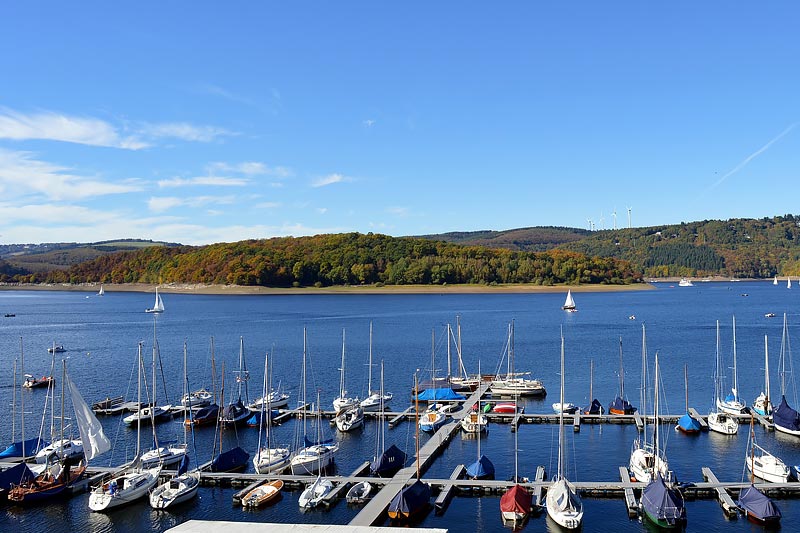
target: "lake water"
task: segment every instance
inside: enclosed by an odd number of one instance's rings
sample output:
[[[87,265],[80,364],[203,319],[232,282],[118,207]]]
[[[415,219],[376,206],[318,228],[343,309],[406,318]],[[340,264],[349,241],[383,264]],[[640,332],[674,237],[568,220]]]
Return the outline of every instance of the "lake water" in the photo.
[[[736,317],[739,391],[749,404],[764,387],[764,334],[769,336],[772,396],[780,397],[779,362],[783,313],[787,313],[791,336],[798,337],[800,291],[764,282],[698,283],[687,289],[660,282],[650,291],[574,294],[580,312],[561,312],[564,294],[372,295],[259,295],[243,296],[163,294],[166,312],[155,316],[142,312],[152,304],[152,294],[106,292],[105,296],[76,292],[0,291],[0,403],[8,408],[0,426],[0,445],[11,442],[12,368],[24,351],[25,373],[48,374],[52,358],[46,349],[55,342],[64,345],[68,371],[89,403],[111,396],[136,397],[136,348],[141,341],[149,372],[155,325],[169,398],[176,401],[183,388],[183,341],[188,345],[190,386],[211,388],[210,340],[213,335],[218,374],[225,364],[226,397],[230,398],[241,337],[250,378],[247,392],[251,400],[260,396],[265,352],[272,353],[273,384],[281,383],[297,402],[305,327],[307,335],[309,401],[318,391],[326,409],[338,392],[343,328],[346,332],[347,389],[363,397],[367,387],[369,324],[373,324],[374,379],[377,384],[380,360],[385,361],[385,389],[394,393],[393,411],[408,407],[414,373],[429,377],[433,352],[439,375],[447,369],[446,325],[460,317],[464,363],[470,372],[495,373],[503,356],[509,322],[515,320],[515,367],[543,380],[548,391],[547,399],[527,401],[526,412],[548,412],[558,397],[560,332],[563,328],[566,355],[565,400],[584,406],[589,403],[590,361],[594,360],[594,396],[607,405],[619,391],[619,340],[623,345],[626,396],[639,406],[642,324],[646,324],[648,354],[659,353],[666,405],[661,412],[685,413],[684,365],[688,365],[688,403],[704,414],[712,406],[717,319],[721,322],[721,352],[728,366],[732,364],[732,316]],[[89,513],[86,494],[58,504],[27,509],[5,505],[0,516],[0,530],[162,531],[190,518],[269,522],[347,523],[359,510],[341,501],[329,510],[301,513],[296,502],[300,491],[286,491],[278,504],[254,513],[230,505],[235,489],[202,487],[198,498],[171,512],[155,512],[144,502],[106,514]],[[682,481],[701,481],[700,467],[709,465],[723,482],[742,480],[747,433],[744,425],[736,437],[711,434],[688,438],[668,428],[667,451],[671,466]],[[588,481],[617,480],[619,465],[626,465],[636,430],[634,425],[583,425],[579,434],[568,433],[569,479]],[[428,514],[418,525],[461,531],[504,531],[499,515],[499,496],[458,496],[443,516]],[[533,477],[537,464],[555,470],[557,426],[524,424],[518,433],[520,474]],[[627,517],[622,499],[584,498],[584,531],[640,531],[646,526]],[[362,432],[338,436],[342,446],[336,458],[336,473],[347,474],[374,454],[377,423],[369,419]],[[508,425],[495,424],[481,441],[481,451],[493,459],[499,480],[513,476],[515,438]],[[688,530],[747,531],[756,528],[745,520],[727,521],[714,500],[688,501]],[[115,450],[92,461],[96,464],[119,464],[135,452],[136,432],[116,417],[103,417],[102,421]],[[457,435],[425,475],[432,478],[448,477],[455,465],[475,460],[477,441]],[[789,464],[800,464],[800,439],[756,430],[758,441]],[[26,437],[37,434],[42,423],[45,390],[25,390]],[[414,431],[411,422],[386,431],[387,444],[395,444],[414,456]],[[259,436],[255,428],[226,433],[226,441],[254,453]],[[214,429],[201,427],[195,434],[198,461],[210,459]],[[273,429],[273,443],[293,444],[299,425],[293,420]],[[795,500],[781,500],[785,528],[799,522],[800,506]],[[158,426],[159,438],[184,438],[179,421]],[[544,514],[527,523],[526,531],[542,531],[554,528]],[[796,407],[791,374],[787,373],[787,399]],[[145,429],[142,442],[152,439]]]

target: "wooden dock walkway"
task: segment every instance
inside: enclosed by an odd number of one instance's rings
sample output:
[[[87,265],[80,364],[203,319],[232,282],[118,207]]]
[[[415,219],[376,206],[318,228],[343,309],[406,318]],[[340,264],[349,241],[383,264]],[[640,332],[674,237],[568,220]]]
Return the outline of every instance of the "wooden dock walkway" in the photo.
[[[436,499],[434,503],[435,510],[437,514],[441,514],[446,508],[452,498],[455,487],[452,483],[443,486],[438,497]],[[464,465],[460,463],[454,470],[450,477],[450,480],[457,480],[462,478],[466,474],[466,469]]]
[[[725,513],[730,518],[735,518],[738,516],[739,508],[728,493],[726,489],[720,485],[719,481],[715,475],[709,467],[701,467],[702,474],[705,480],[716,485],[715,490],[721,507]]]
[[[462,409],[453,414],[453,419],[444,424],[426,443],[420,450],[414,465],[401,469],[365,506],[353,519],[349,524],[353,526],[371,526],[380,518],[396,495],[406,486],[416,474],[418,467],[420,474],[424,473],[433,459],[440,453],[441,447],[448,443],[450,439],[460,426],[460,421],[471,411],[472,405],[477,404],[489,387],[489,383],[483,383],[478,388],[464,403]]]
[[[540,464],[537,468],[535,478],[535,484],[533,488],[532,499],[533,505],[536,510],[543,506],[543,491],[546,474],[545,467]]]
[[[400,413],[394,413],[394,417],[389,420],[388,424],[389,428],[393,428],[401,421],[413,411],[414,405],[410,406],[404,411]]]
[[[699,414],[695,408],[691,407],[688,410],[689,415],[701,425],[701,431],[708,431],[708,426],[706,418]]]
[[[761,425],[768,431],[774,431],[775,428],[773,423],[768,420],[762,415],[757,412],[751,408],[749,408],[750,413],[752,414],[759,423]],[[738,420],[740,424],[743,423],[743,417],[739,415]],[[744,421],[745,423],[750,420],[748,415]]]
[[[625,502],[629,518],[637,518],[639,511],[639,507],[632,487],[624,487],[623,490]],[[631,480],[630,475],[626,467],[620,465],[619,470],[621,483],[630,483]]]

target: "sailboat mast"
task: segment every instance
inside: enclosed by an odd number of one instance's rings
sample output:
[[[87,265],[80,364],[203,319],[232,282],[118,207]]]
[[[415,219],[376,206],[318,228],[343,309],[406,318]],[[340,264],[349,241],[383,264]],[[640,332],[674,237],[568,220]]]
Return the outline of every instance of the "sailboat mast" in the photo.
[[[685,388],[685,400],[686,408],[687,414],[689,410],[688,401],[688,365],[684,365]]]
[[[12,401],[12,443],[16,435],[15,431],[16,413],[16,408],[17,386],[17,365],[18,361],[15,357],[13,368],[13,378]]]
[[[369,396],[373,394],[372,387],[372,360],[373,353],[372,349],[373,329],[373,324],[370,320],[369,335],[369,354],[368,377],[368,390],[367,395]]]
[[[720,340],[719,319],[716,322],[716,349],[715,388],[714,405],[716,410],[716,402],[720,399],[721,395],[721,376],[720,353]]]
[[[564,376],[565,371],[564,352],[564,343],[563,328],[562,326],[561,337],[560,370],[560,399],[559,420],[559,447],[557,473],[558,480],[563,478],[563,449],[564,431],[563,424],[564,402],[564,385],[565,381]]]
[[[141,378],[143,362],[142,357],[142,343],[140,342],[138,346],[137,363],[137,403],[139,407],[139,412],[137,418],[137,434],[136,455],[137,459],[140,455],[140,440],[141,418]]]
[[[415,373],[415,388],[416,392],[415,399],[415,425],[416,429],[415,434],[416,465],[417,480],[421,479],[420,478],[420,470],[419,457],[420,453],[419,436],[419,393],[418,380],[417,373]]]
[[[654,441],[655,461],[659,456],[659,425],[660,427],[659,418],[659,375],[658,352],[655,353],[655,362],[654,371],[655,379],[654,390],[655,394],[654,403],[654,411],[655,415],[654,426],[655,426],[654,433]]]
[[[642,440],[643,445],[646,444],[647,430],[646,426],[647,418],[646,402],[647,396],[647,365],[646,361],[647,357],[646,340],[646,331],[645,324],[642,324],[642,353],[641,351],[642,363],[641,394],[642,416],[643,423]]]
[[[623,357],[622,342],[622,338],[620,335],[619,340],[619,348],[620,370],[620,396],[622,400],[625,400],[624,385],[624,372]]]
[[[590,406],[593,401],[593,359],[591,359],[590,362],[590,391],[589,400]]]
[[[25,441],[25,394],[20,393],[21,405],[21,420],[22,452],[22,456],[26,458]],[[20,335],[20,349],[21,371],[24,380],[25,379],[24,368],[24,357],[23,340]]]
[[[302,380],[303,424],[303,435],[306,435],[307,424],[306,422],[307,398],[306,375],[306,366],[307,344],[307,331],[304,326],[303,333],[303,349],[302,372]]]
[[[342,336],[342,353],[341,357],[340,378],[340,392],[339,397],[344,399],[346,393],[345,388],[345,349],[346,337],[345,330],[343,327]]]
[[[67,459],[63,451],[64,443],[64,421],[65,391],[65,380],[64,380],[66,373],[66,362],[62,358],[62,370],[61,393],[61,407],[60,430],[60,437],[62,444],[62,459]]]
[[[261,455],[261,449],[262,437],[264,426],[265,408],[265,404],[268,400],[268,384],[267,386],[268,378],[268,363],[267,365],[268,352],[265,354],[264,375],[262,383],[262,391],[261,410],[259,420],[259,432],[257,448],[257,454]]]
[[[514,328],[515,322],[513,318],[510,327],[509,340],[510,338],[509,347],[509,362],[508,360],[509,368],[509,377],[511,380],[514,376],[515,369],[514,364],[514,346],[515,342],[514,335]]]
[[[457,322],[457,347],[456,345],[459,370],[458,370],[461,375],[466,379],[468,376],[465,368],[463,363],[462,352],[461,334],[460,317],[459,315],[456,316]]]
[[[766,412],[770,402],[770,395],[769,372],[768,342],[767,334],[764,336],[765,354],[765,400],[764,404],[765,414],[770,414]]]
[[[733,391],[734,399],[738,402],[738,387],[737,364],[736,335],[736,325],[735,314],[733,317],[733,375],[734,379],[733,386]]]
[[[213,402],[218,405],[219,405],[217,398],[216,381],[215,351],[214,341],[214,337],[211,335],[211,360],[212,380]]]
[[[447,375],[448,383],[452,376],[451,359],[451,337],[452,333],[451,326],[448,322],[446,330],[447,344]]]

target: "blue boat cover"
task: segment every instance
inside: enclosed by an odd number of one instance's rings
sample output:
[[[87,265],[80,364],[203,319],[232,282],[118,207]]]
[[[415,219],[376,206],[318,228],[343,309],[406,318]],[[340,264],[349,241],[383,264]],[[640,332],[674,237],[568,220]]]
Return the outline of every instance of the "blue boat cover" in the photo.
[[[431,490],[430,486],[417,479],[415,483],[402,489],[394,498],[389,505],[389,513],[396,513],[408,517],[422,510],[429,502],[431,494]]]
[[[771,498],[770,498],[751,484],[751,485],[740,492],[738,503],[750,515],[762,521],[779,521],[782,515],[780,510]]]
[[[379,477],[391,477],[401,468],[405,465],[407,455],[395,445],[391,445],[381,456],[373,461],[370,467],[370,472]]]
[[[216,404],[212,404],[202,408],[192,415],[193,420],[201,420],[216,419],[219,413],[219,406]]]
[[[701,427],[700,422],[691,417],[688,413],[680,417],[677,424],[682,431],[687,432],[697,432],[701,431]]]
[[[601,403],[598,399],[593,399],[591,405],[584,410],[585,414],[596,415],[603,414],[603,408]]]
[[[24,448],[25,456],[32,456],[34,455],[43,448],[50,444],[36,436],[35,438],[24,440]],[[23,457],[23,441],[19,441],[11,444],[2,452],[0,452],[0,458]]]
[[[773,422],[780,427],[793,431],[800,431],[800,416],[797,411],[791,408],[786,401],[785,396],[782,396],[781,403],[773,409]]]
[[[733,394],[733,392],[731,392],[727,394],[725,398],[725,402],[736,402],[740,401],[738,396]]]
[[[1,472],[0,473],[0,490],[10,490],[12,484],[14,485],[18,485],[31,480],[36,477],[25,463],[20,463]]]
[[[492,479],[495,473],[495,469],[493,464],[485,455],[481,455],[478,460],[467,467],[466,470],[467,475],[472,479]]]
[[[249,412],[240,398],[237,402],[229,404],[224,408],[222,418],[226,420],[236,420],[241,418],[244,414]]]
[[[665,484],[660,471],[654,479],[643,489],[642,493],[641,502],[647,515],[655,521],[672,525],[678,525],[686,521],[686,512],[682,495],[678,491],[668,488]]]
[[[188,471],[189,461],[189,455],[187,454],[185,455],[184,455],[180,463],[177,474],[179,476],[187,472]]]
[[[330,446],[335,443],[335,438],[330,438],[323,440],[314,441],[310,440],[307,436],[304,436],[304,446],[307,447],[318,445],[323,445]]]
[[[420,401],[456,400],[464,400],[467,398],[449,388],[434,388],[425,390],[417,396]]]
[[[210,468],[211,472],[230,472],[245,468],[247,466],[249,458],[249,454],[240,447],[236,447],[220,454],[213,460]]]
[[[609,406],[609,411],[621,411],[627,414],[632,414],[638,409],[633,406],[626,400],[620,397],[616,397]]]

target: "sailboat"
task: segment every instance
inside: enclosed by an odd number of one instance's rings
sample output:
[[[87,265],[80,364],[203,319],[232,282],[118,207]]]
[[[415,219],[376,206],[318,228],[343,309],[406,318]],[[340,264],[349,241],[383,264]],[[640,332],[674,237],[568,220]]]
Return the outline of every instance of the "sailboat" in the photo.
[[[774,276],[773,285],[777,286],[778,284],[778,279],[777,274]]]
[[[717,406],[720,399],[722,386],[721,375],[722,377],[722,367],[720,349],[719,321],[717,319],[716,324],[716,350],[714,379],[715,389],[713,404],[713,409],[708,416],[708,424],[709,430],[728,435],[735,435],[738,431],[738,421],[733,419],[728,413],[720,410]]]
[[[370,466],[370,473],[375,476],[380,477],[391,477],[395,475],[400,468],[404,467],[407,458],[406,453],[401,450],[395,445],[385,448],[385,421],[384,406],[381,404],[378,419],[380,426],[380,430],[376,432],[376,452],[375,457]],[[381,360],[381,379],[380,396],[385,396],[383,391],[384,375],[384,364]]]
[[[186,438],[186,430],[184,430],[183,454],[180,458],[180,464],[176,476],[157,486],[149,495],[149,503],[153,509],[166,509],[195,497],[197,494],[200,483],[200,473],[198,468],[188,473],[189,456],[185,452],[188,446]],[[187,369],[187,349],[186,342],[184,342],[184,395],[188,395],[189,387]],[[191,419],[192,412],[189,408],[188,412]],[[193,434],[193,425],[189,425]]]
[[[165,443],[160,447],[156,441],[154,448],[146,452],[142,456],[142,468],[148,468],[160,463],[163,467],[172,466],[180,463],[187,454],[187,443],[178,443],[176,438],[173,442]],[[160,354],[157,341],[155,324],[156,320],[154,316],[154,339],[152,360],[153,384],[153,407],[150,408],[153,419],[168,420],[172,420],[172,407],[170,403],[162,406],[157,406],[156,395],[157,386],[156,377],[156,362],[160,360]],[[186,356],[187,345],[184,341],[184,359]],[[160,415],[156,414],[160,411]]]
[[[700,422],[689,414],[688,393],[688,366],[684,365],[685,383],[686,414],[680,417],[676,425],[675,429],[687,434],[699,434],[701,430]]]
[[[221,416],[222,423],[229,426],[240,426],[246,423],[247,419],[251,416],[246,404],[249,400],[248,396],[247,383],[249,379],[249,373],[246,367],[243,348],[243,337],[240,337],[239,364],[239,370],[235,372],[236,376],[237,388],[238,393],[236,401],[230,402],[223,410]],[[244,386],[245,400],[242,399],[242,387]]]
[[[427,508],[431,494],[431,487],[420,480],[419,425],[418,421],[415,427],[417,427],[415,440],[416,446],[416,468],[417,478],[415,482],[401,489],[399,493],[393,498],[389,505],[388,512],[389,518],[396,521],[405,521],[410,519]],[[419,414],[419,398],[417,393],[415,401],[415,411],[417,418]],[[415,373],[415,390],[418,390],[417,376]]]
[[[780,364],[781,388],[781,403],[773,409],[773,421],[776,430],[793,435],[800,436],[800,416],[797,411],[790,407],[787,402],[785,394],[786,368],[786,361],[788,358],[791,374],[793,365],[789,337],[789,333],[786,313],[784,313],[783,330],[781,345]],[[794,382],[792,376],[791,381]]]
[[[210,353],[212,381],[212,394],[211,403],[192,413],[193,416],[185,418],[184,425],[189,426],[198,426],[216,424],[218,421],[220,408],[217,402],[216,383],[215,349],[213,336],[210,340]]]
[[[266,393],[269,389],[269,354],[265,354],[265,360],[263,386],[263,398],[267,399],[266,405],[263,401],[259,421],[259,435],[257,451],[253,459],[253,463],[255,470],[258,474],[267,474],[273,472],[280,472],[287,468],[291,458],[291,454],[289,448],[273,448],[271,445],[271,438],[272,430],[271,421],[272,407],[269,401],[270,396]],[[266,447],[262,447],[262,436],[265,430],[266,425],[267,440]]]
[[[0,454],[0,459],[5,460],[16,458],[25,458],[34,455],[50,443],[42,440],[40,436],[30,439],[25,439],[25,394],[20,394],[20,401],[21,405],[20,414],[21,440],[13,442],[4,450]],[[14,370],[12,410],[12,440],[16,434],[15,427],[17,381],[16,364],[16,359],[14,365]],[[24,354],[22,338],[20,336],[20,371],[24,375]]]
[[[143,497],[157,484],[161,469],[160,464],[148,469],[141,467],[140,444],[140,437],[142,421],[140,417],[137,421],[137,437],[136,454],[132,462],[121,469],[103,478],[100,483],[91,490],[89,497],[89,508],[93,511],[106,511],[110,509],[131,503]],[[138,346],[138,397],[137,401],[141,406],[141,389],[143,361],[142,356],[142,342]],[[82,434],[82,440],[85,446],[85,440]],[[155,439],[155,429],[152,435]]]
[[[620,383],[620,394],[613,400],[609,406],[609,410],[610,414],[619,415],[632,415],[637,409],[626,398],[624,388],[624,370],[622,344],[622,339],[620,336],[619,341],[619,351],[620,369],[619,373]]]
[[[488,417],[480,410],[480,400],[465,417],[461,419],[460,424],[463,431],[468,434],[479,434],[487,431],[488,421]],[[479,361],[478,370],[480,375],[480,363]],[[480,447],[480,437],[478,443],[478,447]]]
[[[343,328],[342,335],[342,352],[340,372],[340,383],[339,396],[333,400],[333,405],[334,411],[338,414],[349,408],[360,404],[360,400],[356,397],[349,397],[347,393],[345,382],[345,331]]]
[[[220,417],[217,421],[219,432],[219,445],[220,453],[216,455],[216,439],[212,453],[213,458],[207,470],[211,472],[236,472],[245,470],[249,459],[249,453],[238,445],[238,433],[237,436],[237,446],[226,451],[222,452],[224,431],[225,426]],[[220,397],[224,399],[225,367],[223,360],[221,371],[221,390]]]
[[[494,479],[495,467],[489,458],[481,454],[481,433],[485,431],[488,423],[488,418],[480,411],[480,399],[478,403],[468,415],[461,420],[462,429],[469,434],[475,435],[477,439],[477,460],[473,463],[466,467],[466,474],[472,479]],[[479,361],[478,371],[480,376],[480,363]],[[468,421],[465,426],[465,420],[470,420]]]
[[[754,469],[751,468],[750,485],[740,491],[739,498],[737,503],[750,520],[763,524],[770,524],[774,525],[778,523],[782,516],[780,510],[773,500],[754,486],[755,476]],[[750,440],[748,440],[749,458],[751,466],[755,461],[755,445],[754,418],[751,414]]]
[[[766,334],[764,339],[765,345],[765,388],[753,402],[753,408],[758,414],[771,419],[773,409],[771,403],[769,374],[769,361],[767,336]]]
[[[507,341],[504,350],[504,358],[507,354],[507,367],[505,376],[501,375],[499,369],[502,364],[502,358],[496,375],[491,384],[491,391],[492,395],[503,396],[521,396],[542,397],[546,396],[546,390],[542,382],[538,379],[527,379],[523,377],[524,373],[517,373],[515,370],[515,344],[514,327],[515,323],[513,319],[508,328]]]
[[[71,461],[65,456],[49,456],[55,458],[48,462],[44,472],[33,478],[28,477],[10,489],[8,496],[9,500],[18,504],[38,503],[55,498],[83,478],[87,463],[82,459],[75,469],[71,467]],[[66,370],[66,361],[62,361],[61,422],[61,437],[64,442],[64,411],[65,389],[69,389],[80,433],[87,444],[87,450],[81,454],[87,462],[100,454],[110,450],[111,446],[103,431],[100,423],[85,402],[79,392],[69,379]]]
[[[667,486],[661,472],[657,471],[654,478],[646,486],[642,491],[640,505],[647,518],[657,525],[663,528],[682,528],[686,522],[686,511],[683,496],[679,490]],[[654,441],[655,457],[660,457],[659,426],[659,375],[658,352],[655,356],[655,389],[654,400],[655,428]]]
[[[583,410],[583,414],[590,415],[602,415],[604,412],[604,408],[601,403],[598,399],[594,398],[593,393],[593,358],[590,362],[590,390],[589,397],[591,402],[589,406]]]
[[[723,400],[718,398],[716,403],[718,409],[727,413],[737,415],[746,412],[746,405],[741,400],[738,394],[737,354],[736,343],[736,321],[734,315],[733,320],[733,385],[730,392]]]
[[[372,322],[370,322],[369,339],[369,352],[368,375],[368,397],[361,401],[361,408],[365,411],[375,411],[382,405],[385,407],[392,399],[394,395],[390,392],[382,392],[379,394],[372,390],[372,357],[373,353],[372,346],[373,331]]]
[[[756,444],[754,432],[751,430],[749,449],[745,456],[746,467],[754,476],[769,482],[779,483],[783,483],[788,480],[790,473],[789,467],[779,458],[772,454],[762,447]]]
[[[158,286],[155,289],[155,299],[154,306],[145,310],[146,313],[160,313],[164,312],[165,308],[161,297],[158,292]]]
[[[530,513],[532,502],[532,496],[528,489],[519,483],[518,466],[518,432],[514,431],[514,449],[515,463],[514,484],[509,490],[505,492],[501,498],[500,503],[501,516],[503,520],[511,523],[514,527],[526,520]]]
[[[103,285],[101,283],[101,286],[97,294],[97,296],[104,296],[105,293]]]
[[[787,289],[791,289],[791,280],[790,276],[787,276]]]
[[[317,479],[310,485],[304,489],[299,498],[298,502],[300,507],[304,509],[316,507],[322,500],[333,488],[333,484],[329,479],[325,478],[319,473]]]
[[[564,304],[562,305],[562,309],[572,313],[577,311],[576,305],[573,298],[571,294],[571,289],[569,289]]]
[[[437,408],[436,404],[431,404],[428,408],[417,421],[420,430],[429,433],[433,433],[446,423],[446,414]],[[431,383],[436,384],[435,349],[435,330],[432,330],[431,377]],[[436,393],[438,389],[434,388],[434,401],[436,398]],[[420,394],[416,394],[416,398],[419,399]],[[425,390],[425,393],[430,392]],[[453,389],[446,389],[451,391]]]
[[[564,454],[564,436],[563,409],[559,414],[559,442],[557,472],[553,482],[547,490],[546,501],[546,508],[549,517],[562,527],[569,529],[576,529],[580,527],[583,516],[582,502],[573,484],[568,481],[565,475]],[[561,346],[560,399],[562,406],[564,402],[565,372],[564,338],[562,332],[561,339]]]
[[[653,480],[658,473],[663,477],[668,476],[669,468],[665,456],[656,449],[652,443],[647,442],[648,431],[647,426],[647,416],[643,416],[643,423],[642,436],[633,442],[629,464],[629,469],[634,480],[647,483]],[[642,412],[646,414],[647,384],[648,380],[647,373],[647,354],[645,325],[642,323],[642,365],[641,394]],[[658,428],[658,421],[656,417],[654,426]]]
[[[330,439],[322,440],[321,407],[318,394],[317,409],[317,415],[315,425],[316,433],[314,441],[308,439],[306,431],[307,427],[307,393],[306,380],[307,358],[307,334],[304,327],[303,336],[303,349],[301,395],[303,409],[302,416],[303,447],[298,447],[290,462],[292,475],[299,475],[316,474],[334,462],[334,457],[339,448],[338,443]]]

